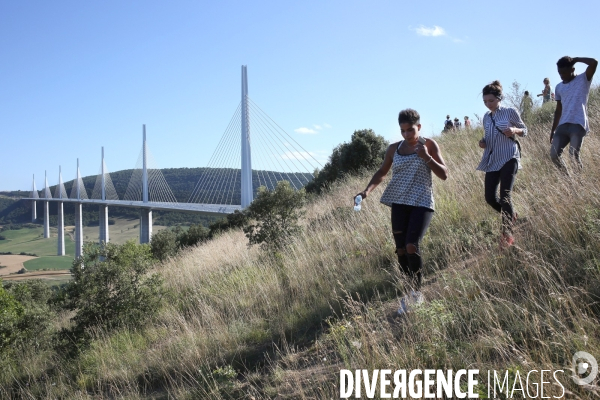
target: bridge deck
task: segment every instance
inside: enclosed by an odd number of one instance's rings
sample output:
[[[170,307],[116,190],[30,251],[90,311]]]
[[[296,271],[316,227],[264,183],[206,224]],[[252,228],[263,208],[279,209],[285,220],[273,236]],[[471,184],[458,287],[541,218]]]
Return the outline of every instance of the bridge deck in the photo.
[[[80,203],[88,205],[103,205],[136,208],[156,210],[173,211],[188,212],[208,214],[212,215],[231,214],[236,210],[242,210],[241,205],[229,205],[207,204],[183,203],[151,202],[146,203],[138,201],[116,200],[86,200],[49,198],[24,198],[21,200],[50,201],[60,201],[66,203]]]

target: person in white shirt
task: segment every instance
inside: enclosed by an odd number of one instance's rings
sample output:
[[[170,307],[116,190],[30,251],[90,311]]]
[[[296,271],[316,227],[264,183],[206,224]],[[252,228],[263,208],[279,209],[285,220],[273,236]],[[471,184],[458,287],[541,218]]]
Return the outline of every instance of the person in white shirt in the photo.
[[[580,155],[583,139],[589,131],[589,125],[587,113],[587,105],[592,79],[598,65],[598,61],[592,58],[570,57],[566,56],[559,59],[557,63],[558,72],[562,80],[556,87],[555,94],[555,99],[557,103],[550,137],[551,147],[550,155],[553,162],[563,171],[567,171],[561,155],[565,147],[570,144],[569,152],[581,170],[583,166]],[[585,74],[576,75],[574,66],[578,61],[588,65]]]

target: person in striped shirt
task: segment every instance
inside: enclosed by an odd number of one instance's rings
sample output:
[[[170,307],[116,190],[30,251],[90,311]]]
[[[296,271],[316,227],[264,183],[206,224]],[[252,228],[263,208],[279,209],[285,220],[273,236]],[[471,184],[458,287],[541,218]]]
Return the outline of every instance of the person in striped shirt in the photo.
[[[521,168],[520,157],[521,159],[520,146],[515,137],[527,135],[527,129],[518,112],[515,108],[502,106],[503,90],[499,81],[494,81],[483,88],[482,92],[484,105],[490,110],[483,117],[484,136],[479,142],[479,146],[484,149],[482,159],[476,170],[485,172],[484,189],[486,202],[495,210],[501,213],[502,221],[502,232],[499,246],[503,248],[513,245],[514,241],[512,228],[516,217],[512,204],[511,194],[517,172]],[[501,189],[498,197],[498,185]]]

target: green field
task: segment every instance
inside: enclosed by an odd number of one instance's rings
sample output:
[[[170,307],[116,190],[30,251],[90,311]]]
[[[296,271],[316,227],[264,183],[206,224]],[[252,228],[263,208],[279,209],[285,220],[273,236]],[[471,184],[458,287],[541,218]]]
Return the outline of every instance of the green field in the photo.
[[[29,228],[14,230],[6,230],[1,233],[7,240],[0,240],[0,252],[11,252],[14,254],[18,254],[22,252],[29,253],[33,253],[39,256],[56,256],[57,252],[57,230],[51,227],[51,238],[47,239],[43,239],[43,227],[29,229]],[[74,244],[70,237],[66,234],[65,241],[65,250],[67,255],[73,257],[74,255]]]
[[[74,244],[69,235],[65,235],[65,248],[66,256],[57,257],[57,230],[51,227],[51,237],[47,239],[43,239],[43,227],[37,228],[27,228],[16,230],[6,230],[1,233],[7,240],[0,240],[0,252],[10,252],[14,254],[19,254],[22,252],[35,254],[40,257],[27,261],[23,264],[27,270],[31,271],[44,269],[59,270],[70,269],[74,256]]]
[[[46,269],[55,270],[63,270],[70,269],[73,261],[73,256],[54,256],[45,256],[30,260],[23,263],[23,264],[28,271],[33,271]]]
[[[74,226],[65,226],[65,248],[66,256],[57,256],[57,228],[51,228],[51,236],[48,240],[43,238],[43,226],[38,228],[27,228],[16,230],[6,230],[1,233],[7,240],[0,240],[0,252],[9,252],[13,254],[28,253],[35,254],[40,257],[24,263],[25,268],[30,271],[46,269],[55,270],[61,270],[70,269],[74,258],[75,246],[72,238]],[[139,241],[139,219],[115,219],[115,224],[109,226],[110,239],[111,243],[121,244],[129,240]],[[84,237],[84,242],[97,242],[99,227],[84,227],[83,231]],[[152,231],[156,232],[165,227],[159,226],[154,226]]]

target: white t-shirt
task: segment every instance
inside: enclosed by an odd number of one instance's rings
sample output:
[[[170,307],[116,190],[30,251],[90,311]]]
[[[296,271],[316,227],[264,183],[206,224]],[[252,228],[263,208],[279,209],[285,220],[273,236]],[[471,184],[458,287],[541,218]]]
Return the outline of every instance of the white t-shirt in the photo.
[[[585,129],[586,133],[589,131],[587,108],[588,99],[592,81],[588,81],[586,73],[584,73],[578,75],[568,83],[561,82],[557,84],[555,92],[555,100],[562,102],[562,112],[559,125],[567,123],[579,124]]]

